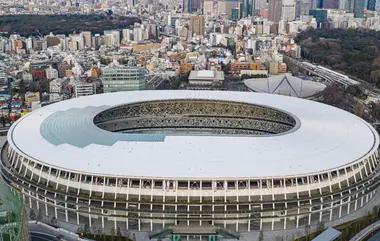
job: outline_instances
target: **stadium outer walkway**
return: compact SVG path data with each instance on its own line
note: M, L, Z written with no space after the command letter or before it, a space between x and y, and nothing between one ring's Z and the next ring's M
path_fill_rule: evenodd
M368 226L359 233L354 237L351 239L349 240L351 241L369 240L367 241L375 240L379 240L376 238L380 238L379 232L380 228L380 221L377 221L377 222ZM370 236L373 232L374 236Z
M376 194L368 204L359 209L355 212L351 214L345 216L332 222L324 223L325 228L332 227L354 220L362 217L368 214L368 212L372 212L373 207L380 204L380 194L379 189ZM274 231L263 231L264 237L264 241L289 241L292 239L292 235L294 232L295 238L301 237L305 235L305 228L301 228L297 229L282 230ZM241 235L240 241L254 241L259 240L259 232L252 232L250 233L240 233ZM316 226L311 226L311 233L316 231Z
M359 209L355 212L351 214L331 222L325 223L325 228L329 227L333 227L365 216L367 213L372 211L373 207L380 204L380 190L376 194L368 204ZM305 228L300 228L298 229L281 230L269 231L263 231L264 237L263 241L289 241L292 239L292 235L294 232L295 238L301 237L305 235ZM259 241L259 231L244 233L240 233L240 237L239 241ZM136 237L136 241L145 241L149 240L149 232L140 232L131 230L128 234L131 238L132 234ZM61 222L58 221L60 226L65 229L73 232L77 231L78 226L74 224ZM310 231L312 232L316 231L316 226L312 226ZM236 239L221 239L224 241L236 241ZM195 239L189 239L192 240L199 240L199 238ZM183 238L182 240L187 240Z

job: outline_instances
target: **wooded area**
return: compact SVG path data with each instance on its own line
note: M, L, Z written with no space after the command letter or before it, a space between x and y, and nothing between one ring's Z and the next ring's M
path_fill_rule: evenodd
M302 57L316 63L329 66L335 70L344 72L347 74L377 85L380 88L380 32L378 31L363 29L359 28L355 29L313 29L311 28L298 34L295 40L302 46Z
M0 32L7 33L6 35L16 33L25 37L34 36L38 36L38 31L45 36L51 32L55 34L63 34L67 35L73 33L73 32L90 31L94 34L103 34L103 30L119 29L126 28L136 22L141 22L139 18L121 16L105 15L97 15L92 15L8 15L0 17Z

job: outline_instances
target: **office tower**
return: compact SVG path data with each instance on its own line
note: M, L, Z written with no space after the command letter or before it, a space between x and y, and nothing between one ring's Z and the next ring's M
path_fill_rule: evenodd
M273 22L279 22L281 19L282 4L282 0L269 0L269 5L268 9L269 9L268 15L268 19Z
M197 9L201 9L201 0L190 0L191 2L191 12L195 12L199 10Z
M123 40L127 42L130 42L131 40L130 36L131 34L131 30L127 29L123 29L122 32L123 36Z
M364 10L365 0L354 0L354 17L357 18L364 18Z
M338 8L342 10L345 10L346 6L346 0L339 0L339 7Z
M238 8L238 0L227 0L227 10L226 10L228 15L231 16L232 14L232 9Z
M232 8L231 19L231 20L236 21L239 19L239 9L238 8L234 8L233 10Z
M182 4L183 8L183 12L189 12L189 0L183 0L183 6Z
M120 44L120 31L118 30L105 30L103 34L109 38L111 42L109 44L112 46L119 46Z
M203 14L207 15L206 14L214 15L214 1L212 0L206 0L204 1L203 10Z
M328 14L326 9L314 9L309 11L309 15L314 17L315 18L317 23L317 27L320 28L321 24L327 21L328 17L327 18Z
M282 4L281 15L281 20L287 21L291 21L295 20L295 0L283 0Z
M143 33L142 28L138 27L136 27L133 29L133 33L134 41L142 41L143 39Z
M246 9L248 17L249 16L255 16L256 14L256 0L247 0Z
M127 0L127 5L131 6L131 7L135 5L136 4L136 0Z
M243 18L244 14L243 15L244 11L245 11L243 2L239 2L238 4L239 12L239 19Z
M300 16L300 1L302 0L295 0L295 18L299 18Z
M223 14L227 14L227 2L225 1L218 1L217 4L217 13L219 16Z
M321 6L325 9L337 9L339 4L339 0L323 0L323 6Z
M367 9L371 11L375 11L376 9L376 0L368 0L367 7Z
M184 12L189 12L187 13L195 12L199 9L201 9L201 0L184 0L183 7L184 5Z
M300 15L309 15L309 13L311 6L311 0L301 0L299 1Z
M90 31L84 31L86 32L82 32L82 35L84 39L84 46L87 47L92 47L92 35Z
M190 30L193 35L195 35L194 34L203 36L204 32L204 21L203 16L192 16L190 20Z

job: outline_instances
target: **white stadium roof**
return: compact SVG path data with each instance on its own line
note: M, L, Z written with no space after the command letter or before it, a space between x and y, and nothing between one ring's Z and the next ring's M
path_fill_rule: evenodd
M262 177L280 177L325 172L365 158L376 151L379 143L378 136L372 127L360 118L342 110L315 102L296 98L275 95L241 92L192 91L138 91L134 92L121 92L90 96L61 102L41 108L23 117L12 126L8 133L8 141L12 148L21 152L29 158L65 170L105 176L178 179L208 179L212 180L223 179L227 180ZM105 131L95 126L92 119L96 114L111 107L135 102L167 99L198 99L236 101L272 107L292 114L300 120L300 126L295 131L274 136L181 135L152 135L147 139L135 138L137 134L132 135ZM90 141L89 145L78 146L77 142L81 143ZM57 141L61 136L65 143ZM47 127L44 123L50 123Z
M327 87L324 84L308 80L304 80L300 78L293 76L290 74L285 74L281 75L277 75L266 78L248 79L244 81L245 85L250 89L256 92L265 93L278 94L287 95L295 97L307 98L317 94L323 91Z

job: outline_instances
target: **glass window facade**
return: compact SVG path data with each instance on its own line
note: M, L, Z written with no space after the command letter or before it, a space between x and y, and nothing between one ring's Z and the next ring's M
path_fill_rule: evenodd
M145 72L143 68L133 67L126 67L124 68L108 68L104 69L104 72L102 78L104 90L104 93L116 92L120 91L145 90Z

